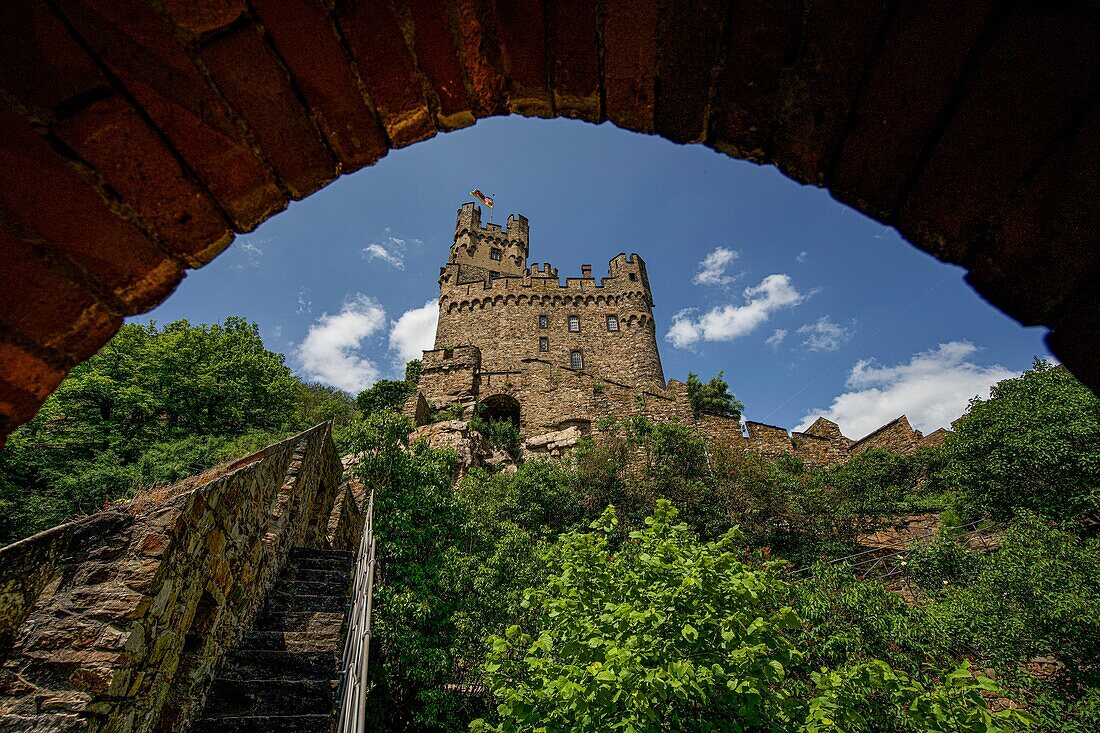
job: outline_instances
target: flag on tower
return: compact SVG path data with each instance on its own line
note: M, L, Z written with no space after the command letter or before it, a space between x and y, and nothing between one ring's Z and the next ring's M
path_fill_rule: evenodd
M478 189L475 189L470 193L479 200L486 206L491 209L494 204L493 198L489 197L484 194Z

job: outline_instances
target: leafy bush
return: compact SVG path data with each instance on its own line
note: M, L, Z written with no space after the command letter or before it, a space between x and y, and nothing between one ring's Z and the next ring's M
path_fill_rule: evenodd
M533 615L492 638L485 668L487 681L499 703L496 716L472 722L471 730L496 733L588 731L824 731L1003 731L1030 722L1028 716L1011 709L991 714L981 693L998 691L990 680L972 675L965 666L923 682L874 659L851 663L838 670L820 669L802 680L790 680L788 673L800 655L790 637L803 625L791 608L782 604L788 588L777 576L776 562L753 568L742 562L735 529L715 542L699 543L684 524L675 524L677 512L663 499L643 530L631 532L627 543L613 550L616 516L611 507L593 525L600 533L566 535L562 540L553 573L540 588L528 590L525 603Z
M514 460L519 460L521 453L521 439L519 428L508 419L487 419L475 414L470 421L470 428L481 434L487 445L494 449L504 451Z
M971 550L956 539L947 534L941 534L931 543L916 543L906 555L906 570L909 580L927 591L938 593L949 587L971 583L977 576L985 563L985 558Z
M975 399L944 444L944 477L960 495L964 507L973 513L988 512L999 518L1009 518L1016 510L1025 509L1053 518L1079 518L1100 513L1100 399L1063 368L1037 359L1032 369L1018 377L995 384L988 400Z
M700 380L696 374L690 372L686 383L688 395L694 415L698 417L702 414L710 414L740 420L744 405L729 392L729 386L723 378L723 372L719 371L717 375L705 383Z

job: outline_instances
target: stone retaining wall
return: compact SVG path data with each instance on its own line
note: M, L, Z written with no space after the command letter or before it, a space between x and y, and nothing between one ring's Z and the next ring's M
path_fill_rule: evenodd
M13 610L3 614L0 629L6 629L6 642L0 652L0 729L31 731L89 731L119 733L185 729L189 714L201 705L206 684L232 644L250 624L292 547L329 547L329 523L341 524L333 512L342 469L326 423L236 462L201 485L130 511L116 510L51 530L0 550L0 589Z

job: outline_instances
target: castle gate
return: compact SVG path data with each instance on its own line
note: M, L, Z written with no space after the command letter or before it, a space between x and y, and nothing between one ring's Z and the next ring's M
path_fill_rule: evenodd
M521 424L521 405L515 397L504 394L495 394L482 400L479 405L479 415L486 420L506 420L510 422L518 429Z
M0 269L0 436L29 419L72 366L91 355L115 333L125 316L147 311L168 297L188 269L205 265L242 233L342 175L372 164L391 150L493 115L515 114L603 122L775 166L798 182L827 187L837 199L890 226L923 251L967 269L967 280L989 301L1025 325L1045 325L1049 347L1084 383L1100 388L1100 248L1095 246L1100 206L1100 15L1092 4L931 0L760 0L678 3L655 0L250 0L148 3L143 0L29 0L0 6Z

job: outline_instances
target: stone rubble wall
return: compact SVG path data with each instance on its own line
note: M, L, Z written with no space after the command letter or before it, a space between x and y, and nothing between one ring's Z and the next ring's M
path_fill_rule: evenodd
M14 610L1 616L8 640L0 650L0 729L31 731L84 731L122 733L185 729L190 714L201 706L206 685L228 650L251 623L292 547L329 547L328 534L342 470L326 423L232 464L192 489L138 501L128 510L114 510L59 527L0 550L0 588Z

